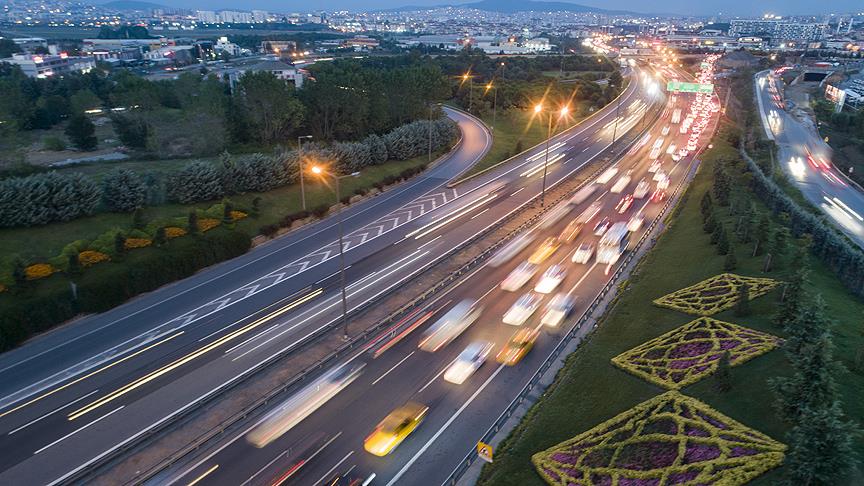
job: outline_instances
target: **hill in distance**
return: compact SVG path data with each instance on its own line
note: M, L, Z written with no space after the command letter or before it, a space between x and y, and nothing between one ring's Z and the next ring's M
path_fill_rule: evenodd
M457 4L446 4L435 6L409 6L387 9L389 11L403 11L426 10L449 7L460 8L472 8L484 11L510 14L519 12L536 11L563 11L579 13L624 14L629 14L634 12L610 10L561 1L503 0L481 0L477 2Z

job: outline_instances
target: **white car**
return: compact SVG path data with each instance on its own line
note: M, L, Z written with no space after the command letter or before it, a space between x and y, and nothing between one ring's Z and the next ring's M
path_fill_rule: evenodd
M661 166L661 162L656 160L649 165L648 171L649 173L653 173L657 172L660 168Z
M659 171L655 172L652 178L655 181L659 181L666 177L666 173L662 170L657 170Z
M583 242L574 252L571 260L573 263L577 263L586 264L591 258L594 252L594 248L593 244L587 242Z
M669 187L670 181L669 177L665 176L657 182L657 188L660 189L666 189Z
M539 306L542 299L541 295L530 292L523 295L512 305L503 318L503 323L511 325L518 326L522 324L532 316Z
M566 275L566 270L564 266L556 264L550 267L545 271L540 280L535 286L534 291L539 293L546 294L551 293L564 279Z
M639 230L643 225L645 220L644 216L640 211L630 218L627 224L627 230L631 232L635 232Z
M493 347L492 342L478 341L470 344L463 350L452 364L448 367L443 376L445 381L456 384L462 384L482 366L486 360L489 353Z
M541 320L541 324L551 327L558 327L572 312L575 306L575 298L567 294L561 293L555 295L547 305Z
M637 199L641 199L645 197L650 189L650 184L647 180L643 178L639 182L634 190L633 197Z
M534 276L537 271L537 265L532 264L527 262L523 262L509 274L501 284L502 290L509 291L517 291Z
M690 139L686 147L688 151L693 151L697 149L697 140L691 139Z
M678 155L682 158L687 156L689 152L688 151L686 148L681 148L678 153Z
M670 127L669 126L665 126L661 131L661 133L663 136L667 136L668 135L670 131Z
M604 184L608 182L617 174L618 170L616 167L611 167L605 171L594 181L598 184Z

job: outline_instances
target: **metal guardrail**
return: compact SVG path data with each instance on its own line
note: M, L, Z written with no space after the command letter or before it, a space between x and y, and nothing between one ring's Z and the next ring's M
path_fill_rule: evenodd
M583 325L588 321L607 295L618 283L619 277L625 272L643 244L649 238L656 227L662 220L667 211L677 203L681 189L692 177L699 164L695 156L688 168L688 172L676 187L673 193L651 224L604 287L600 291L579 318L555 347L547 358L518 394L481 437L480 441L489 443L515 411L526 399L545 373L559 357L565 348L576 335ZM454 485L468 469L478 458L476 451L472 448L443 483L443 485Z
M406 315L414 308L444 289L481 263L512 238L534 225L549 210L595 179L601 173L620 159L620 157L610 159L576 187L550 203L541 211L500 239L464 265L365 331L330 354L304 369L283 385L273 389L265 395L199 436L187 445L153 467L124 484L141 484L200 448L210 441L225 433L230 428L266 407L273 399L307 379L310 374L330 365L350 351L365 343L372 335ZM309 336L292 349L281 352L268 361L248 370L237 379L214 393L198 399L184 411L123 445L104 457L66 479L65 484L83 481L128 452L155 438L165 430L191 415L203 406L228 392L252 376L269 368L288 356L316 342L342 323L336 322ZM539 194L529 199L521 208L448 251L436 264L429 267L426 271L512 220L538 198ZM380 296L351 311L350 316L355 317L384 298ZM637 142L645 130L636 131L636 136L626 143L620 153L624 153ZM622 143L629 134L619 139L618 143ZM654 118L659 118L659 111Z

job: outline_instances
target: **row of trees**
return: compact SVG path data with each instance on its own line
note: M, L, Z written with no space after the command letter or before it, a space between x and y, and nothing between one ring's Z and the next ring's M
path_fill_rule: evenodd
M116 212L131 212L148 204L158 204L164 199L163 194L169 199L183 204L216 199L245 192L263 192L297 181L299 164L297 151L285 151L272 155L256 154L236 159L224 153L219 164L198 161L190 163L171 176L161 177L156 174L140 175L128 169L116 169L108 173L99 184L79 173L50 172L0 180L0 226L10 227L39 225L91 215L99 209ZM459 132L456 123L443 116L433 121L422 120L407 124L382 136L370 135L361 142L311 145L303 152L310 160L330 161L338 172L352 172L393 159L404 160L418 156L430 149L434 151L451 145Z

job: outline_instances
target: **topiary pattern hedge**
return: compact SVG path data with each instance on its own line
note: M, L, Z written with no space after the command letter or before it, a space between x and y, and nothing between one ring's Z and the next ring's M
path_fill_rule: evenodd
M716 485L740 485L781 464L786 446L720 413L703 403L674 391L670 391L642 403L579 435L533 456L532 460L538 472L549 484L565 486L576 485L660 486L681 484Z
M749 286L749 293L751 300L767 293L776 287L780 282L769 278L761 278L741 276L729 273L724 273L707 279L698 283L663 296L653 301L655 305L695 315L710 316L733 307L737 301L739 288L745 281Z
M735 366L768 352L779 346L783 341L779 338L769 334L707 317L701 317L612 358L612 363L622 369L655 384L671 389L677 389L694 383L715 372L721 357L727 350L730 354L730 365Z

